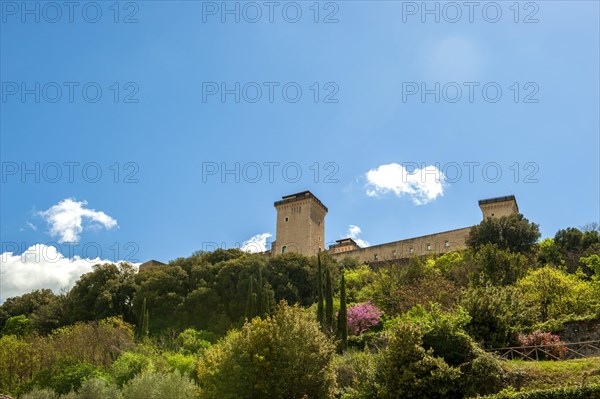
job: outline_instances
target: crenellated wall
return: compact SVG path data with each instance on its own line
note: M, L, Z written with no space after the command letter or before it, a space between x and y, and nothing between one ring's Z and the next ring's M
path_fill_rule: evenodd
M414 256L420 256L438 254L459 249L465 247L465 242L472 227L468 227L403 240L342 252L328 252L334 259L340 260L346 257L357 257L360 263L367 263L407 258Z

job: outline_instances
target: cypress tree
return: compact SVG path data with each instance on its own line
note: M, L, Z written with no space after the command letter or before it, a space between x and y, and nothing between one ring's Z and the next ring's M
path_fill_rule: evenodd
M325 276L326 280L325 282L326 286L325 301L325 324L328 331L331 332L333 331L333 298L332 281L329 267L327 267L325 271Z
M342 269L341 277L340 292L340 309L338 315L337 335L340 340L340 348L342 352L347 348L347 339L348 337L347 318L346 290L345 283L344 270Z
M149 333L149 312L147 308L147 298L144 298L142 306L141 317L140 324L138 328L138 333L140 338L144 338L148 337Z
M251 275L249 281L249 286L246 306L245 313L245 318L249 320L253 318L255 310L255 296L253 284L254 278L255 277Z
M256 312L258 316L264 316L264 312L265 312L264 308L263 293L263 286L262 269L259 268L258 287L257 285L256 300L257 301L256 308L257 306Z
M322 272L322 268L320 258L320 254L318 254L317 257L318 268L317 273L317 294L318 298L317 307L317 319L321 326L324 326L324 321L323 298L323 291Z

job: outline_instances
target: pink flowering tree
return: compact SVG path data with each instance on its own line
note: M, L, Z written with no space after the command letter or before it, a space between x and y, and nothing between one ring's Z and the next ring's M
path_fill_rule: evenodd
M381 310L369 301L367 302L349 307L347 311L348 319L348 325L349 331L356 335L358 335L364 332L371 327L379 324L382 314Z
M548 357L545 352L559 358L563 357L568 351L567 347L565 346L565 342L562 341L559 336L548 332L536 331L528 335L519 334L517 338L519 345L526 347L525 352L530 356L535 353L536 350L540 349L536 357L544 359Z

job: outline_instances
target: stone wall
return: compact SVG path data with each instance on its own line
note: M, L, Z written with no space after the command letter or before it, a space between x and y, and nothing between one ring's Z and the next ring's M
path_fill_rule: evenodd
M368 263L386 261L398 259L409 258L413 256L423 256L437 254L441 254L449 251L453 251L466 246L465 242L472 227L468 227L439 233L423 236L362 248L357 250L329 254L338 261L346 257L357 257L360 263Z
M559 331L555 331L554 333L560 336L562 341L567 342L583 342L600 340L600 319L596 319L594 320L578 321L566 323L563 329Z

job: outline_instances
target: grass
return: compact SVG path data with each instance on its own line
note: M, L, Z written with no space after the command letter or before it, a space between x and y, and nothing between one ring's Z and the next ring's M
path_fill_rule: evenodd
M600 383L600 357L594 357L590 358L564 361L534 361L512 360L504 362L504 368L508 372L509 380L509 384L515 388L521 390L546 389L561 386L578 385Z

